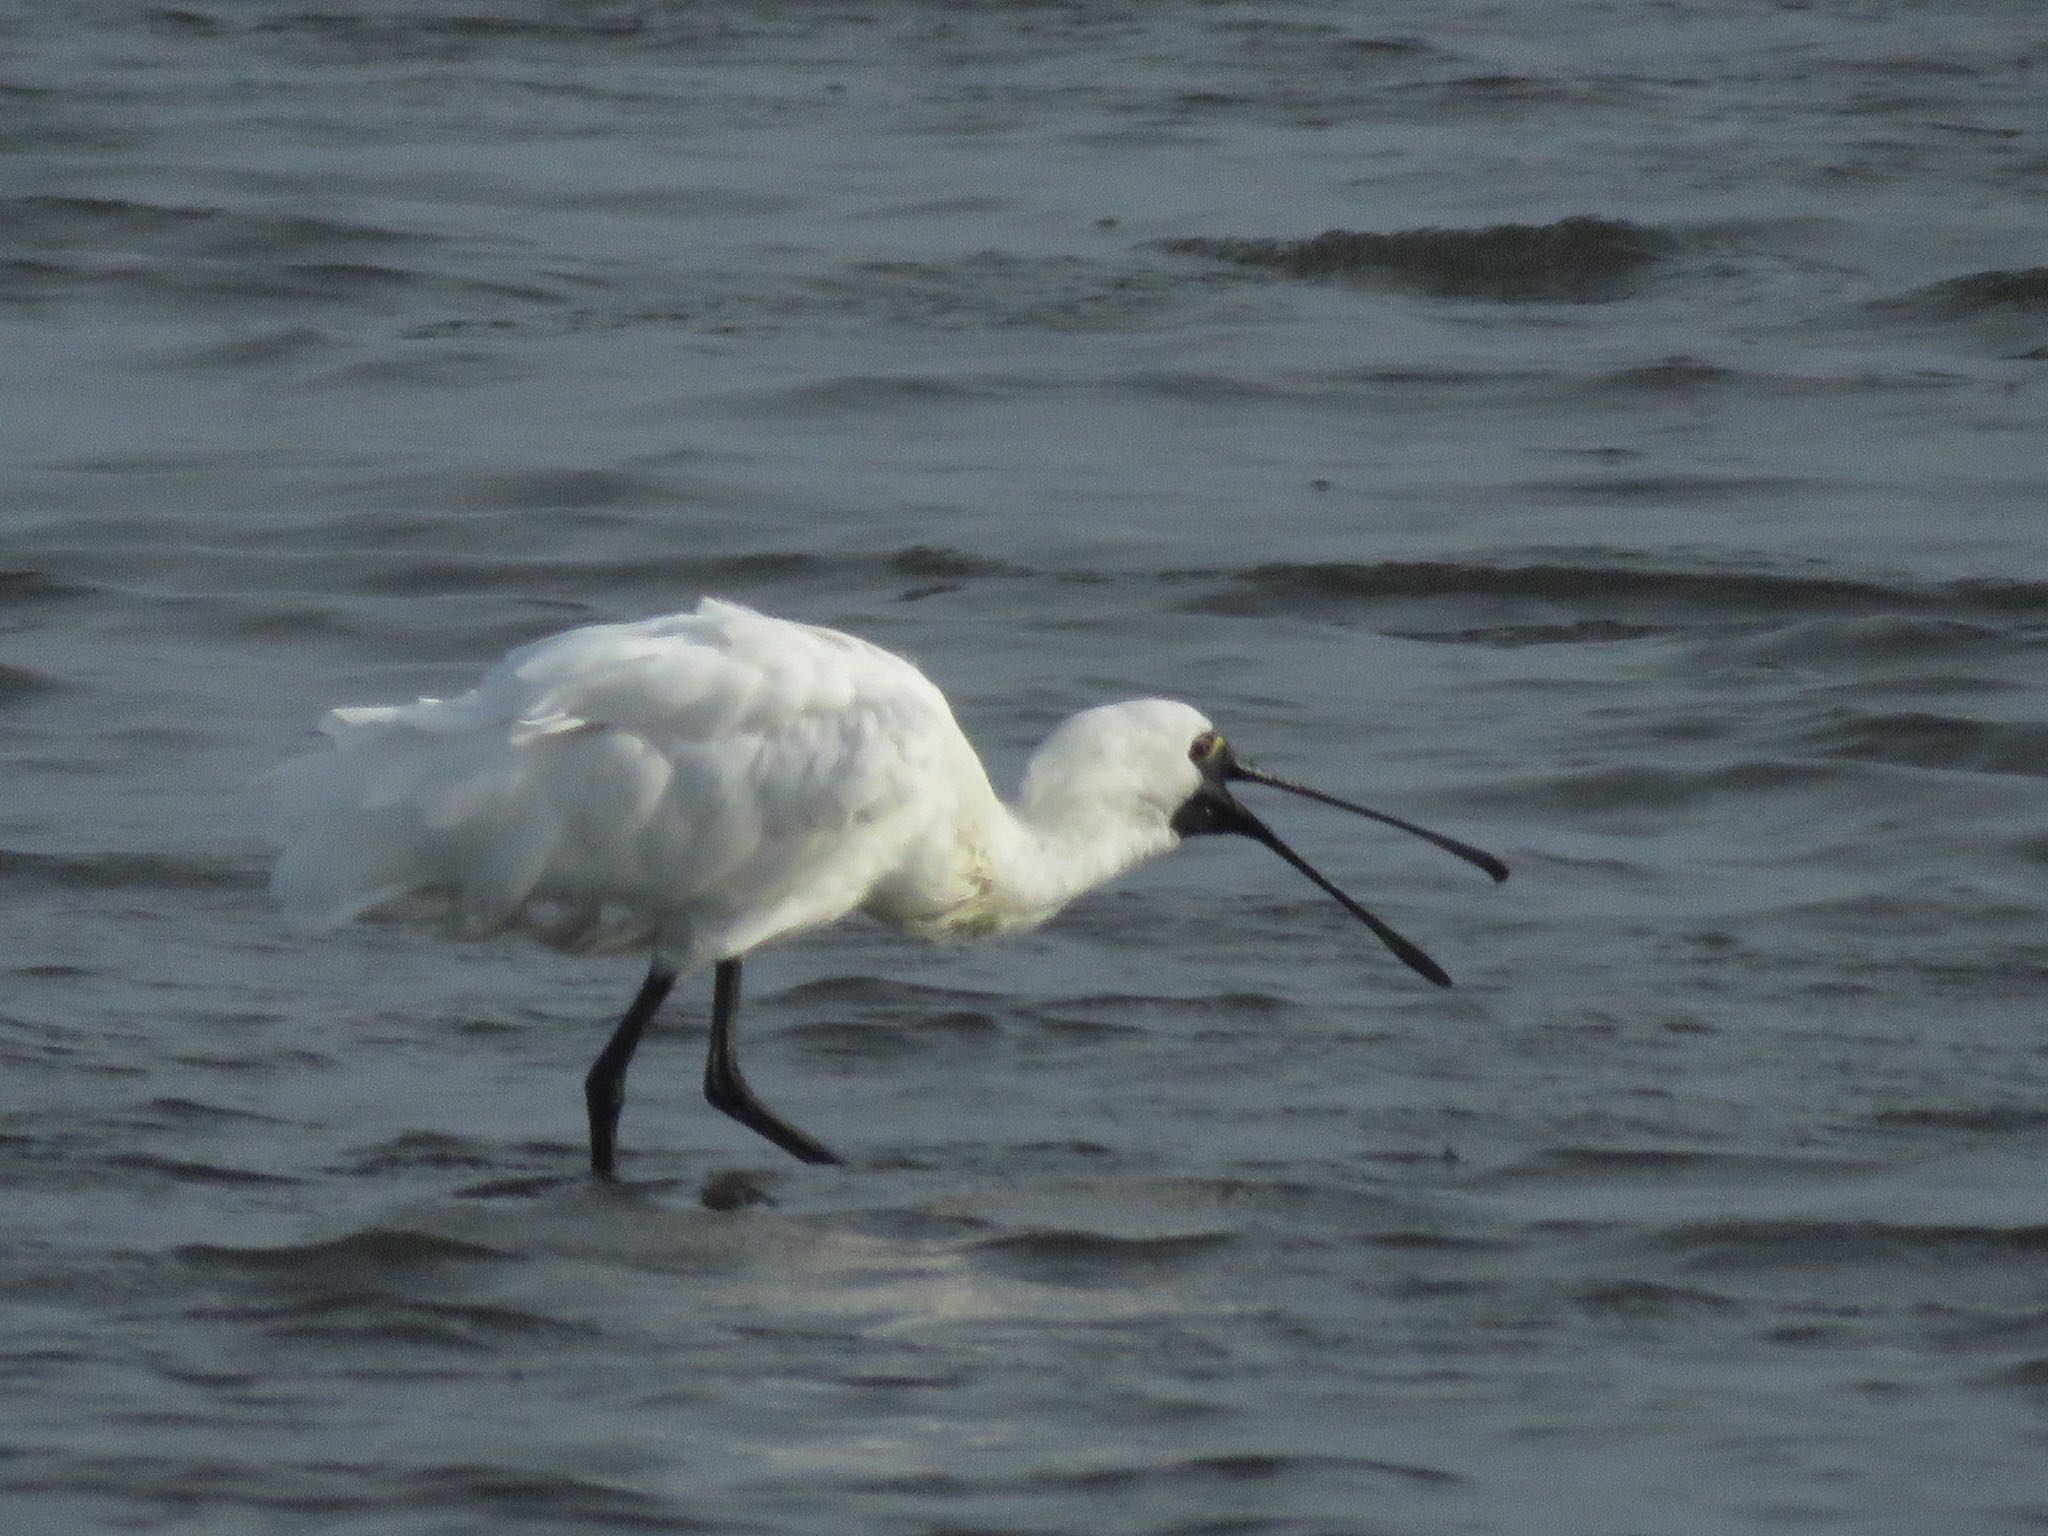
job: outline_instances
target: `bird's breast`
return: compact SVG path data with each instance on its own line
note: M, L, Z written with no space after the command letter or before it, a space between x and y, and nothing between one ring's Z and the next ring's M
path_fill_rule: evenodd
M912 850L899 868L873 888L862 909L866 914L914 936L937 942L963 942L1032 927L1050 914L1021 906L999 877L985 847L977 838L955 836Z

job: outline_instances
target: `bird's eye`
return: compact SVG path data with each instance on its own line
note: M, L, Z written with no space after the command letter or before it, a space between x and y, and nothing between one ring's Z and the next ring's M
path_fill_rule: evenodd
M1224 748L1225 743L1222 734L1213 730L1197 735L1189 750L1189 757L1192 762L1201 763L1211 760Z

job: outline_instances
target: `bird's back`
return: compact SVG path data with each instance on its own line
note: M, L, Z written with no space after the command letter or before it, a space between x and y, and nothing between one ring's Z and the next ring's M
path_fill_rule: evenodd
M661 940L682 964L722 956L843 915L966 798L993 797L940 692L909 663L855 638L707 599L692 613L573 630L511 651L468 693L451 700L333 711L321 726L334 745L286 764L276 774L277 898L306 924L331 924L412 894L444 898L459 929L476 934L516 926L563 947L616 947Z

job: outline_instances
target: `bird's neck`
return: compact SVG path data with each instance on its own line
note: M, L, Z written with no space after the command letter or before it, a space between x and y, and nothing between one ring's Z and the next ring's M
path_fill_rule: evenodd
M1002 927L1024 928L1043 921L1076 898L1175 846L1176 838L1163 823L1150 825L1069 803L1049 804L1024 798L1004 808L987 843L991 893L1007 916Z
M901 864L872 889L863 907L871 915L924 937L943 940L977 938L1036 927L1081 895L1176 845L1166 817L1126 794L1104 793L1102 783L1068 773L1040 772L1036 758L1015 799L1004 803L980 772L959 775L955 802L928 821L928 835L915 841Z

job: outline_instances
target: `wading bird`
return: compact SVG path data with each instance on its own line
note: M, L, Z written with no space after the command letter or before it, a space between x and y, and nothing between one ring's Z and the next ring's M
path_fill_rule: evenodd
M1450 979L1432 959L1324 877L1236 799L1233 784L1264 784L1405 830L1504 880L1508 869L1488 853L1401 819L1277 778L1242 761L1202 714L1182 703L1150 698L1085 710L1060 725L1031 758L1015 801L1001 801L940 691L909 662L854 637L707 598L693 613L576 629L514 649L460 698L331 711L321 727L333 744L276 770L274 896L302 926L325 927L411 896L433 899L460 934L518 930L564 950L650 950L646 980L585 1078L591 1167L612 1176L626 1068L678 975L710 964L715 980L704 1094L713 1106L807 1163L839 1162L822 1143L770 1112L742 1076L735 1046L742 959L753 950L860 911L927 940L977 938L1031 928L1083 893L1196 835L1235 833L1263 843L1344 906L1411 968L1441 986Z

